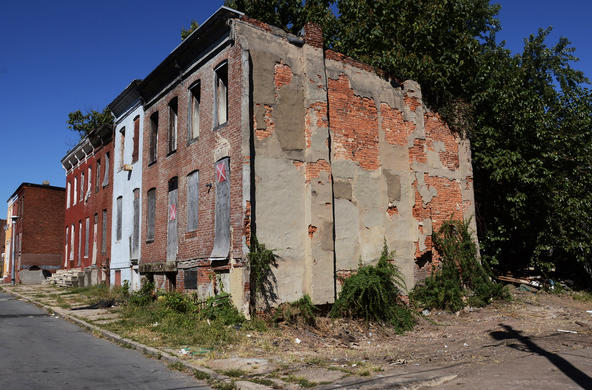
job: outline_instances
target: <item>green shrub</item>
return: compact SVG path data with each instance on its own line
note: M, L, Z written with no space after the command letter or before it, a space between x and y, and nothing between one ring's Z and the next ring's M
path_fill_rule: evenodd
M155 289L154 283L150 281L144 280L140 289L134 292L129 296L128 303L138 306L145 306L154 300L155 297L154 292L154 287Z
M174 291L163 294L160 299L162 299L164 306L169 310L181 313L191 312L191 311L195 310L195 306L188 296L179 292Z
M390 260L392 256L385 241L381 256L376 266L369 265L360 267L356 274L346 279L341 292L331 311L331 316L340 316L364 319L368 321L373 320L388 323L394 326L397 331L403 331L411 329L415 322L411 312L402 301L400 297L405 288L405 284L402 275L398 269Z
M277 267L277 256L272 249L267 249L265 245L259 243L256 236L252 234L248 255L250 271L250 308L251 314L256 315L258 300L265 305L268 310L271 306L271 303L277 300L277 295L275 289L277 281L273 272L273 267Z
M301 322L309 325L314 326L316 322L316 314L318 311L317 307L313 304L309 295L305 295L297 301L289 303L283 303L274 311L273 320L276 323L283 321L285 321L293 324Z
M199 318L202 320L219 321L226 325L231 325L243 323L245 320L244 316L235 308L230 299L230 294L226 293L222 293L208 298L203 304L198 313Z
M433 233L433 241L437 250L441 256L440 268L432 270L432 274L414 288L410 295L410 299L414 305L429 308L437 308L452 311L457 311L468 305L480 307L489 303L494 299L509 299L509 294L506 288L492 280L490 273L486 266L480 263L477 257L477 249L469 230L469 221L450 220L444 222L439 231Z

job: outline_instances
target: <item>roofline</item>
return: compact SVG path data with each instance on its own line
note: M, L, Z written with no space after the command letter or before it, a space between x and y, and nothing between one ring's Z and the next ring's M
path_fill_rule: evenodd
M20 188L31 187L49 189L54 190L65 191L65 187L60 187L48 185L39 184L26 182L22 182L19 186L14 192L7 200L7 202L8 202L17 195L17 193L22 189Z

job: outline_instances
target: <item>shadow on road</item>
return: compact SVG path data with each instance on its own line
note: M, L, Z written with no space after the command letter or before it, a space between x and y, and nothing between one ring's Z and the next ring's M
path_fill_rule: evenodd
M499 325L507 330L490 332L491 337L497 340L518 340L529 351L537 354L546 358L564 374L584 389L592 389L592 378L574 366L569 362L560 356L554 353L545 350L532 341L529 337L522 335L520 331L515 330L510 326L501 324ZM511 344L510 347L524 351L523 347L515 344Z

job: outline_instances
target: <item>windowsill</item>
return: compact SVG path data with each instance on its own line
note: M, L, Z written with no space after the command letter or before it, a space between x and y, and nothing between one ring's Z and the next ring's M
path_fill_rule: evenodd
M154 239L148 239L144 242L147 244L150 244L154 242Z
M167 158L176 153L177 149L173 150L169 152L168 153L166 156Z
M216 125L213 129L213 131L216 131L221 129L227 126L228 122L227 120L226 122L225 122L221 124Z
M187 146L191 145L191 144L195 143L199 140L199 136L188 140L187 142Z
M147 167L151 167L152 165L156 164L158 160L154 160L150 162L149 162L147 166Z

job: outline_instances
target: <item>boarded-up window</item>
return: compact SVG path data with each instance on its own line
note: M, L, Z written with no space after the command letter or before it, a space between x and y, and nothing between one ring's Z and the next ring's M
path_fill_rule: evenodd
M101 254L106 256L107 252L107 218L107 211L105 208L102 212L102 228L101 235L102 233L101 240Z
M82 245L82 222L80 219L78 229L78 252L77 265L80 266L81 264L81 257L82 251L81 253Z
M72 260L74 259L74 255L75 237L75 227L73 223L70 228L70 243L69 260L73 261Z
M74 178L73 195L73 205L75 205L77 203L78 179L77 177Z
M117 286L121 286L121 270L116 270L114 276L114 285Z
M215 77L216 117L216 125L218 126L226 123L227 121L228 85L228 66L227 62L225 62L218 66L215 71Z
M184 270L184 288L187 289L197 289L197 270Z
M138 161L139 155L139 135L140 119L139 115L134 118L134 131L133 138L132 163L134 163Z
M79 199L81 202L84 198L85 179L85 174L83 171L81 174L80 187Z
M88 167L87 178L88 182L87 183L87 188L86 190L87 192L85 196L86 196L87 199L90 196L92 187L92 168L90 167Z
M190 103L189 111L190 115L189 122L189 139L193 140L199 137L200 123L200 82L193 86L190 90Z
M189 232L197 230L198 224L198 210L199 202L198 200L199 194L198 190L199 186L199 174L197 170L187 176L186 187L187 185L187 231Z
M122 236L122 198L121 196L116 199L116 239L117 241L121 240Z
M168 183L168 212L167 235L167 261L172 261L176 259L178 243L177 238L177 214L178 186L178 177L172 177Z
M71 188L71 184L68 180L67 184L66 197L66 208L69 208L70 206Z
M125 127L120 128L120 135L119 164L119 168L122 169L125 162Z
M156 112L151 115L150 120L151 125L150 142L149 159L149 163L154 163L157 159L157 154L158 132L158 123L159 119L158 112Z
M90 219L87 217L85 221L85 232L84 253L84 257L87 258L89 254L90 231Z
M110 156L108 152L105 155L105 159L104 176L102 184L103 187L107 186L109 183L109 171L110 167L109 166L110 160Z
M68 254L69 254L68 250L69 238L69 226L66 226L65 233L65 250L64 252L65 256L65 260L64 267L67 267Z
M154 240L155 219L156 205L156 189L152 187L147 193L147 221L146 240Z
M177 116L178 110L178 99L175 97L170 101L169 106L169 122L168 145L168 152L170 153L174 152L177 148L177 134L178 114Z
M227 258L229 254L230 244L230 181L229 158L224 158L215 163L216 191L215 216L215 230L214 247L211 256L213 258Z
M92 264L96 264L97 254L98 244L97 239L98 241L98 215L96 212L94 216L93 230L93 234L92 259Z
M96 171L95 188L95 192L99 192L100 187L101 163L100 159L98 159L96 165Z
M139 227L140 215L139 217L140 211L140 193L139 189L134 189L133 194L133 220L132 243L132 247L131 254L133 259L137 259L139 250Z

